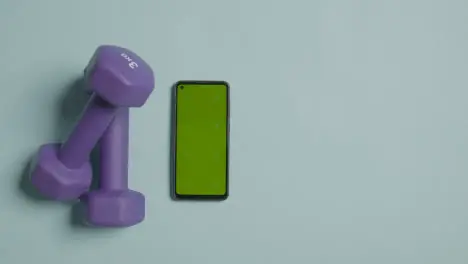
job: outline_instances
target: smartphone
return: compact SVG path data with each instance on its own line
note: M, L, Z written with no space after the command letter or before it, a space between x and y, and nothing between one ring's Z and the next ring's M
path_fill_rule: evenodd
M230 118L229 87L228 83L223 81L180 81L174 86L173 115L173 170L173 191L177 199L204 199L223 200L228 197L229 161L229 122Z

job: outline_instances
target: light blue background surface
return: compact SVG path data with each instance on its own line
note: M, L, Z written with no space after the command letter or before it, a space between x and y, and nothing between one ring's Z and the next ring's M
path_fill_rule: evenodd
M390 0L384 1L294 0L284 1L242 0L74 1L52 0L33 1L3 0L0 4L0 124L0 262L5 263L167 263L227 264L250 263L417 264L468 263L468 2L463 0ZM87 230L70 225L70 205L32 200L18 187L27 161L40 144L61 139L69 130L77 110L67 93L71 84L81 73L98 44L118 44L134 50L152 65L157 77L155 91L145 107L131 111L131 186L147 195L147 220L140 225L126 230ZM169 89L179 79L212 79L229 81L232 87L231 197L223 203L192 203L172 202L169 197Z

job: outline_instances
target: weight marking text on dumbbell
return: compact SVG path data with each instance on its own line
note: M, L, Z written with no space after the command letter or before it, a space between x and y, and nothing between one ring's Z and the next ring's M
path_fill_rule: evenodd
M123 53L121 53L121 56L126 59L129 63L130 64L128 64L131 69L133 69L138 68L138 64L130 58L127 54Z

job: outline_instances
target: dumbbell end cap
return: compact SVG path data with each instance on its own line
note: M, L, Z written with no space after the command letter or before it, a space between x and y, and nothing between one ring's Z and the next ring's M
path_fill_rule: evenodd
M32 184L40 194L51 199L63 201L77 199L88 190L92 179L92 170L90 162L84 164L80 168L74 169L70 169L63 165L58 158L58 152L60 148L60 144L47 144L41 146L31 166L31 173L30 175Z
M87 222L90 226L105 227L129 227L137 224L143 221L145 217L145 198L142 193L130 190L97 190L89 193L86 198L86 202L88 203L86 216Z
M84 71L86 84L92 92L94 92L113 105L121 107L139 107L143 106L155 87L154 74L151 68L143 59L133 52L124 48L112 45L103 45L98 47Z

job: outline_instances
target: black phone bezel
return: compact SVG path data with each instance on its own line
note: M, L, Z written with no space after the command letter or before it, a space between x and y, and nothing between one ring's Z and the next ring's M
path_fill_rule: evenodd
M225 81L208 81L186 80L182 80L174 84L171 99L171 110L172 114L171 121L171 174L171 197L177 200L226 200L229 195L229 171L230 127L230 85ZM214 195L192 194L189 195L185 194L178 194L176 188L177 176L177 172L176 168L177 160L176 156L177 148L177 104L178 88L182 85L194 85L192 84L211 85L225 85L227 90L226 102L227 106L226 117L226 171L226 180L225 193L221 195Z

